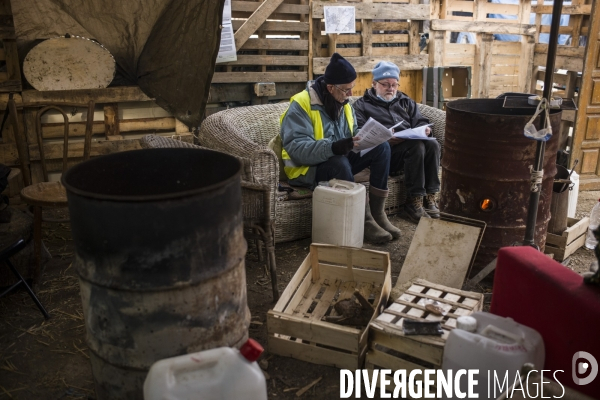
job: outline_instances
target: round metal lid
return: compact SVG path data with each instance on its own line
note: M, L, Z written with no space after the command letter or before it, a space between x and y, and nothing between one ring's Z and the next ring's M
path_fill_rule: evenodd
M101 45L87 38L76 36L70 37L59 37L46 40L35 46L26 56L23 65L23 72L28 82L36 89L41 91L106 88L115 76L115 62L113 56Z

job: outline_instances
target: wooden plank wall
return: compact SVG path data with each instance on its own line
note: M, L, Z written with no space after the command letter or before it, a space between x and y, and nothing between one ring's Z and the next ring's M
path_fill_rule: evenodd
M421 4L416 0L396 0L383 4L377 0L364 0L360 2L331 2L313 1L311 16L311 53L313 57L312 74L323 74L332 53L338 52L350 61L358 73L358 77L355 94L361 94L371 86L372 78L371 72L376 63L382 60L392 61L400 67L401 71L400 89L415 99L420 101L421 91L417 86L422 80L418 73L427 63L427 55L420 54L419 44L422 22L430 19L430 6ZM356 7L356 34L324 34L323 7L336 5L352 5Z
M384 3L374 0L364 0L360 2L335 2L313 1L311 15L311 34L312 74L323 74L331 56L335 51L349 60L359 74L356 94L361 94L364 89L371 86L371 70L381 60L391 61L397 64L402 72L401 84L406 84L401 89L412 95L421 91L410 90L417 80L413 73L428 65L428 56L420 53L419 44L422 22L430 19L430 5L420 4L418 0L395 0ZM355 7L356 25L354 34L324 34L323 6L345 6L351 5Z
M523 0L516 4L503 4L489 3L485 0L464 1L460 0L436 0L433 7L435 16L431 23L429 55L429 66L470 66L472 70L472 97L493 98L504 92L527 92L531 84L530 60L533 59L535 26L528 24L531 7L531 0ZM449 43L452 32L472 32L476 39L476 44ZM494 40L494 34L511 34L520 36L520 42L506 42ZM489 14L499 14L510 15L513 19L504 19L492 18Z
M309 9L308 0L268 0L264 1L232 1L232 21L235 37L238 61L233 62L217 64L212 81L213 84L226 83L289 82L304 82L308 81L309 49L308 35L309 31Z
M569 15L569 25L560 27L558 33L571 36L566 44L557 46L556 69L561 70L554 73L553 80L555 87L554 96L573 99L578 102L578 90L581 86L581 75L583 70L584 58L590 23L590 17L592 5L592 0L572 0L570 5L563 6L562 15ZM546 68L542 67L546 64L548 44L540 43L540 34L549 34L551 26L542 24L542 15L551 13L551 6L543 4L543 0L534 0L537 2L532 7L532 12L536 14L535 21L536 30L535 37L535 45L533 65L533 77L531 89L532 93L542 94ZM560 148L572 147L573 143L569 133L576 119L576 111L563 111L560 136Z

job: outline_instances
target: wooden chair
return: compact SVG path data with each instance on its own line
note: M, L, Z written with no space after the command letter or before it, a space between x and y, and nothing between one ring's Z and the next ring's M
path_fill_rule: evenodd
M33 228L33 234L35 261L35 267L33 277L33 284L38 283L41 273L42 227L42 208L66 208L68 204L66 191L60 182L48 182L48 172L43 144L41 120L42 115L50 110L56 110L63 116L64 124L63 159L62 173L67 170L69 133L69 120L63 108L87 108L87 114L83 153L83 160L89 159L91 148L91 141L95 102L90 100L87 104L71 103L28 103L16 104L11 98L8 105L12 123L14 128L20 160L23 167L25 186L20 193L23 201L33 208L34 223ZM37 143L44 181L32 185L29 175L27 147L26 140L18 128L17 108L33 108L38 109L36 116L36 133ZM56 220L47 220L47 222L60 222Z

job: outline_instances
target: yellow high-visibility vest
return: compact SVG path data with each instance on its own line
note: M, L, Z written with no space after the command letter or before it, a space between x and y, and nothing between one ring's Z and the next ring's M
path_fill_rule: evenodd
M320 111L311 109L310 93L306 90L305 90L291 97L290 104L295 100L307 114L310 117L314 131L314 136L315 140L319 140L323 139L323 126ZM282 148L282 158L284 165L284 170L289 180L290 179L294 179L308 172L309 166L299 166L292 161L285 149ZM350 104L345 104L343 108L346 119L348 123L350 132L353 136L353 129L354 121L352 111ZM280 116L280 126L282 122L289 108Z

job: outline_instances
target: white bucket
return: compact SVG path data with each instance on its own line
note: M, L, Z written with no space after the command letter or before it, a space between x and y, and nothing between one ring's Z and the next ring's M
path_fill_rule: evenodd
M471 315L478 322L474 333L458 328L451 331L446 342L443 358L442 369L446 374L449 369L455 372L460 369L478 369L477 382L474 392L479 394L479 399L495 399L507 391L507 385L500 389L507 375L508 387L515 382L516 375L525 363L532 363L538 371L543 369L545 357L543 339L537 331L516 322L510 318L504 318L493 314L482 312L477 312ZM460 380L461 392L467 392L467 379L464 374ZM499 383L494 386L496 376Z
M261 369L255 361L262 351L262 346L258 352L250 339L239 351L233 348L223 347L161 360L153 364L144 383L144 400L187 400L198 399L209 400L232 399L267 400L267 390L265 377Z
M331 244L340 246L363 247L364 227L365 197L366 190L363 185L351 182L333 179L329 181L329 186L317 186L314 191L313 196L312 233L312 243L318 243Z
M568 207L567 216L570 218L575 218L575 215L577 206L579 187L579 175L574 171L573 171L570 178L574 186L570 189L568 197Z

